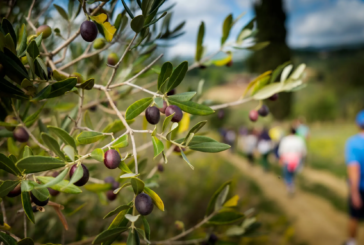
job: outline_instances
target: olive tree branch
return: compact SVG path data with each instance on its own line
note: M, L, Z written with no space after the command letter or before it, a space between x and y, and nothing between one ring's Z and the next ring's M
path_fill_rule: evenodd
M162 134L157 133L156 135L160 138L166 141L168 141L177 146L182 147L186 147L182 145L177 143L178 142L172 141L174 140L169 140ZM153 130L136 130L132 129L133 132L136 133L148 133L152 134L153 132Z
M209 107L214 110L225 108L238 105L251 101L253 99L250 97L246 98L243 98L236 101L222 104L213 106Z
M24 229L24 238L28 237L27 236L27 217L25 212L24 211L23 217L24 223L23 221Z
M135 42L134 41L136 38L138 34L137 32L132 39L129 44L126 48L124 52L119 60L115 66L110 66L114 69L113 70L112 74L106 86L106 88L110 88L109 87L113 80L116 74L118 68L120 64L123 60L126 55L130 50L131 45Z
M91 53L85 52L80 56L77 58L71 61L67 64L64 65L57 69L60 71L65 69L69 67L82 60L90 57L100 53L101 52L109 48L113 43L111 43L106 45L105 46L105 47L99 50L95 51Z
M62 57L53 63L56 64L63 62L63 61L66 57L67 49L64 49L62 55ZM69 21L68 24L68 31L67 38L69 38L71 31L71 26ZM90 43L89 47L91 45Z
M158 165L156 165L156 167L155 165L149 173L147 177L147 179L151 178L154 175L158 169ZM171 146L167 151L165 154L166 158L174 151L175 146ZM158 164L162 164L164 160L162 159L164 158L161 158Z
M178 235L173 237L166 240L160 241L151 241L151 244L168 244L181 238L184 237L200 227L209 221L218 211L219 210L215 211L208 216L206 217L200 222L194 226L189 229L185 231L184 231Z
M16 0L10 0L8 4L9 6L8 11L7 9L7 13L5 17L6 18L8 18L10 15L13 9L16 2Z
M17 119L21 124L24 129L29 135L38 146L48 152L50 152L48 148L41 144L29 130L21 119L15 108L14 103L12 103L12 107L14 112L14 116L15 115Z
M3 217L3 222L6 223L7 223L6 211L5 208L3 200L1 200L0 206L1 204L1 209Z
M35 0L33 0L28 13L27 19L30 19L31 13L33 8L35 4Z
M134 76L126 81L122 83L117 84L110 86L111 89L128 84L130 86L131 82L133 81L152 67L159 59L163 57L163 54L160 55L148 65L144 68L138 73ZM141 90L145 91L143 87L135 87Z
M123 124L126 128L127 133L131 134L130 135L131 140L132 144L134 158L135 164L135 173L138 174L138 166L137 157L137 153L133 131L129 125L128 124L126 120L117 108L109 94L106 90L106 87L104 91L109 101L109 103L112 107Z

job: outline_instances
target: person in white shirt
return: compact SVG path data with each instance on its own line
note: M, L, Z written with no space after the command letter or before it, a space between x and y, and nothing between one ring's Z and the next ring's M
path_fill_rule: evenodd
M251 129L247 135L241 135L239 141L240 141L240 145L242 150L246 155L250 164L253 164L254 162L254 150L256 149L258 141L258 138L257 133L255 129Z
M296 129L292 128L289 135L283 138L279 146L278 152L280 160L280 163L283 169L283 174L284 178L289 194L294 194L294 177L297 170L302 161L302 158L307 155L307 150L306 145L304 141L300 136L296 135Z

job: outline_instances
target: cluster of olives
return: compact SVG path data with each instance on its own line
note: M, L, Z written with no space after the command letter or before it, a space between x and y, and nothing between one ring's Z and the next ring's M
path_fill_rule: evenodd
M109 201L112 201L116 199L117 195L117 194L114 193L114 189L115 191L118 187L119 189L120 183L116 181L113 177L112 178L111 176L106 178L105 177L104 182L107 183L111 184L111 189L106 192L106 196Z
M259 117L259 116L264 117L266 117L269 113L269 108L264 103L259 109L258 111L254 110L251 110L249 113L249 119L253 122L257 121ZM275 102L278 98L278 94L275 94L268 99Z
M31 199L34 204L38 206L46 206L48 204L49 200L49 198L43 201L40 200L36 198L32 192L30 192ZM20 195L21 193L21 185L19 184L11 191L6 195L9 197L15 197ZM33 212L37 212L38 210L36 206L33 207Z
M8 129L6 130L13 131L13 136L16 141L23 143L27 142L29 139L29 135L26 130L22 127L13 127L9 126L4 128ZM12 115L8 115L5 119L5 121L6 123L17 124L17 122L16 117Z
M183 116L183 112L182 111L178 106L174 105L167 106L167 104L164 100L163 104L163 108L158 108L155 106L148 107L145 112L145 116L147 121L151 124L154 125L158 124L158 123L160 119L160 113L165 114L167 117L173 114L175 114L174 115L171 120L173 122L180 122Z
M252 122L254 122L258 120L259 116L264 117L266 117L269 113L269 109L266 105L262 105L260 109L258 111L254 110L251 110L249 113L249 117Z

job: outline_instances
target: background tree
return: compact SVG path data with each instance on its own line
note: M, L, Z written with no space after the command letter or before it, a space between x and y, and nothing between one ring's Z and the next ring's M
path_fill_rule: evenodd
M285 27L286 17L283 7L283 0L258 0L254 2L254 8L256 15L256 23L259 31L256 37L258 41L269 41L270 43L267 47L252 54L247 61L249 69L254 72L259 73L269 70L271 70L283 63L291 60L291 52L286 43L287 32ZM281 120L288 117L291 112L292 93L281 93L279 101L275 102L276 103L267 102L274 117Z

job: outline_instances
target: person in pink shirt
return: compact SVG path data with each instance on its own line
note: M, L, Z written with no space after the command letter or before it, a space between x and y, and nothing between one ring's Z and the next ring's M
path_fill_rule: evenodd
M287 187L288 192L291 196L294 192L294 178L300 164L301 164L302 160L307 154L307 150L306 145L304 141L300 136L296 135L296 130L291 127L290 134L284 137L281 142L279 146L278 152L281 166L282 166L284 179Z

